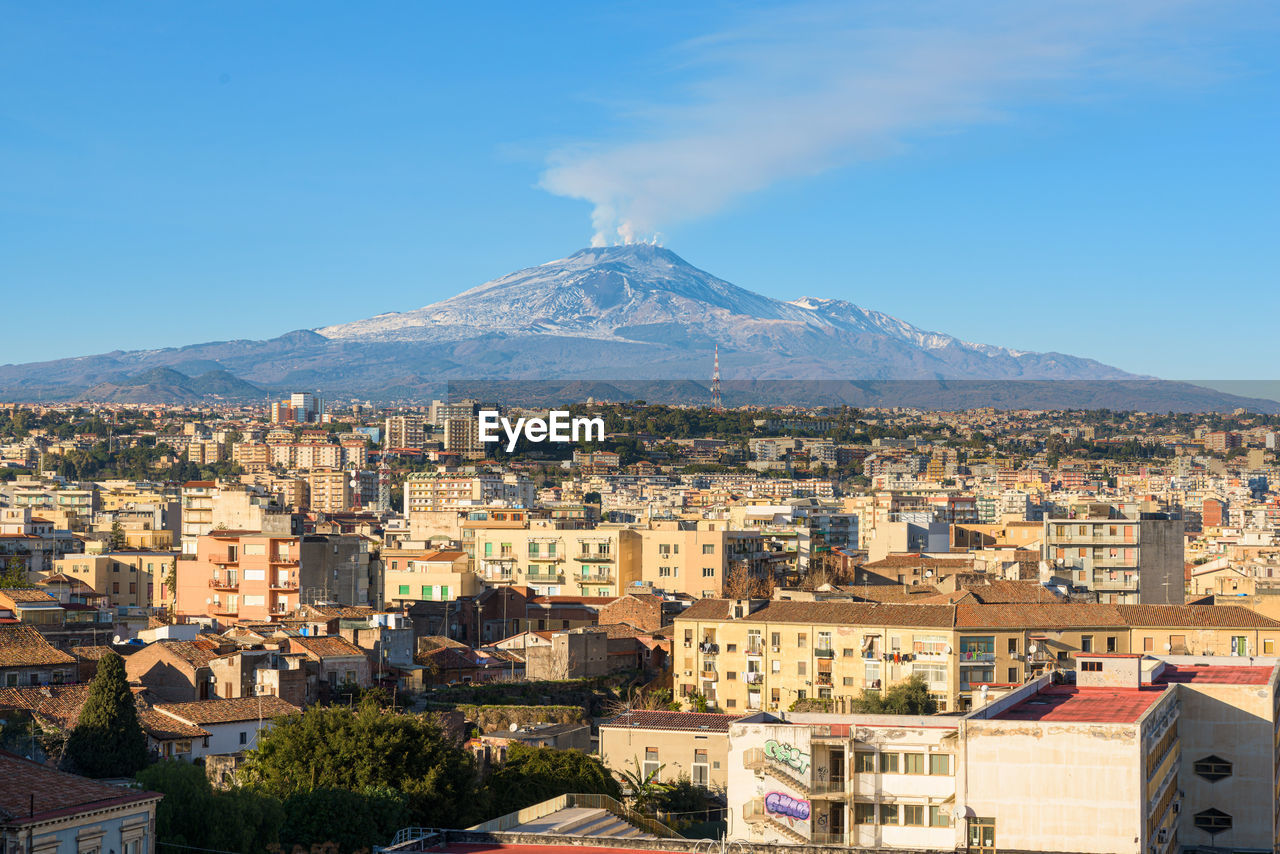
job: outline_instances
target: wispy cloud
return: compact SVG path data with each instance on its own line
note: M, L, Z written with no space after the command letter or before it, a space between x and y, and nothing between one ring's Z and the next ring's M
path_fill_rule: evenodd
M654 105L643 114L645 127L628 140L590 141L553 153L540 185L552 193L591 202L595 244L644 239L673 224L714 214L743 196L782 181L811 175L893 153L923 134L953 131L1004 119L1018 106L1038 99L1091 96L1140 79L1166 81L1200 66L1195 58L1206 30L1206 12L1221 13L1226 6L1185 0L1064 0L1046 4L1009 0L1005 2L847 3L785 7L757 14L735 28L687 42L673 50L673 65L689 78L682 103Z

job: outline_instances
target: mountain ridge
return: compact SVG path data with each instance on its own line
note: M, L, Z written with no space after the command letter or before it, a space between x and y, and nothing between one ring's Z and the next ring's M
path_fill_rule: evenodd
M302 388L337 396L382 400L419 400L445 394L449 383L476 380L573 383L651 381L661 388L688 388L679 381L707 382L717 346L724 381L844 382L849 388L869 382L1141 381L1146 379L1091 359L1060 353L1040 353L965 341L841 299L802 296L786 301L754 293L701 270L666 248L637 244L579 250L568 256L513 272L423 307L307 330L295 330L268 340L231 340L144 351L124 351L24 365L0 365L0 400L85 400L110 398L155 394L238 394ZM1234 408L1254 401L1183 384L1169 384L1142 397L1145 408ZM194 378L222 370L249 388L199 391L200 386L171 376L150 383L139 375L163 367ZM1094 392L1063 396L1063 407L1075 402L1123 408L1124 394ZM1033 398L1040 406L1054 395L1043 388ZM1017 397L995 392L995 398L1006 402ZM965 401L981 398L972 388Z

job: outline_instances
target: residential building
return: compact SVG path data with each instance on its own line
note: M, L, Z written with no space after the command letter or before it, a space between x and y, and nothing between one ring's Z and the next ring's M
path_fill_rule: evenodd
M652 521L648 527L638 529L640 540L640 581L658 590L673 594L683 594L695 598L724 596L726 580L732 570L742 571L753 578L762 578L769 572L763 537L758 530L730 530L725 522L697 520L681 521Z
M1047 518L1044 523L1043 559L1057 575L1067 578L1074 587L1098 593L1099 601L1120 604L1180 604L1185 601L1183 521L1163 514L1141 513L1134 519L1115 515L1072 518Z
M694 785L720 792L726 791L729 774L729 732L731 724L769 720L770 716L763 714L748 716L726 714L646 710L632 710L599 724L599 752L602 762L616 773L640 770L641 775L655 772L655 779L669 783L687 777Z
M75 681L78 670L77 660L71 655L55 648L31 625L0 625L0 685L7 687L56 685Z
M152 696L161 701L181 703L207 699L218 696L211 663L219 655L213 644L206 640L191 641L161 640L147 645L125 658L125 671L130 682L146 687Z
M8 752L0 752L0 844L6 852L27 852L31 854L53 854L113 851L123 854L155 854L155 810L162 794L113 785L65 773Z
M474 570L487 585L525 584L541 595L556 596L566 593L600 597L615 597L640 578L641 535L631 527L603 524L586 530L575 522L535 519L520 527L485 527L473 529Z
M469 597L478 594L483 586L478 576L470 570L467 554L460 550L384 549L381 555L382 580L380 605L402 605L417 601L451 601L459 597Z
M170 607L174 599L169 586L178 562L177 556L174 552L124 551L99 554L83 554L64 557L54 562L54 572L83 583L102 596L114 607L137 608Z
M266 695L233 699L211 699L193 702L156 704L153 708L155 712L187 727L197 727L209 733L207 740L193 756L232 755L256 748L261 731L270 729L276 719L302 713L302 709L276 696Z

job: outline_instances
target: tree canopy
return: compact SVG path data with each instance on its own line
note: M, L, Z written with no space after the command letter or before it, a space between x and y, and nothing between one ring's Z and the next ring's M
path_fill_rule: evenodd
M577 751L514 744L508 749L506 761L492 772L488 779L491 815L500 816L563 794L602 794L621 800L622 794L619 784L596 757Z
M864 690L862 696L853 700L852 709L853 713L872 714L924 715L931 715L937 713L937 703L929 693L927 685L919 675L913 675L907 680L896 684L885 691L883 695L878 691Z
M144 767L148 761L146 737L141 728L133 696L127 681L122 656L110 651L102 657L76 724L67 741L64 762L68 769L89 777L130 777Z

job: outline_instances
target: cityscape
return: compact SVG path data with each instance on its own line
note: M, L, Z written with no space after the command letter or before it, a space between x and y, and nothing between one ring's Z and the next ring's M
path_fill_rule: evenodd
M0 854L1277 854L1280 850L1280 391L1273 323L1277 300L1277 9L1254 1L913 4L779 0L722 4L182 4L148 7L0 3L0 280L7 334L0 339Z

